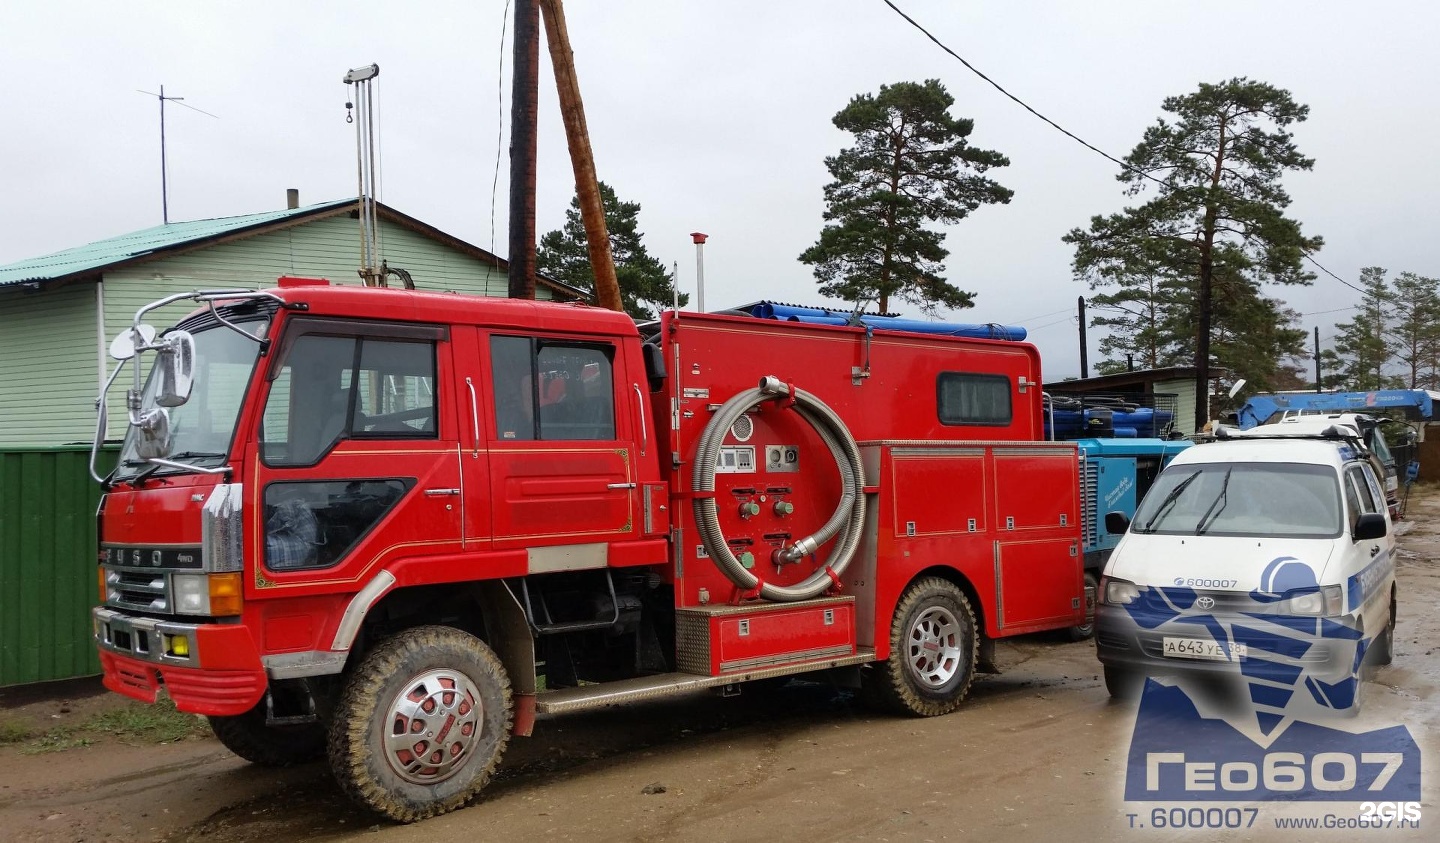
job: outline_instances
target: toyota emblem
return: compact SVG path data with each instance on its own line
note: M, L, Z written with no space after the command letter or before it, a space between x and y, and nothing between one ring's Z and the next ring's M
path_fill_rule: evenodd
M1209 610L1214 608L1215 604L1215 600L1210 597L1206 596L1198 598L1196 605L1199 608L1203 610Z

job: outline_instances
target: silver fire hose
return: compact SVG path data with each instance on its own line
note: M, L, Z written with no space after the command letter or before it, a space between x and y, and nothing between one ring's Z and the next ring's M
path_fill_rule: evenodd
M839 416L810 392L790 387L775 376L766 376L758 387L735 394L718 409L699 439L691 490L697 493L708 493L693 500L696 521L706 552L730 581L744 592L757 592L760 598L781 603L812 599L839 582L839 577L853 557L860 540L865 517L864 470L858 446ZM741 416L762 402L782 396L793 398L793 407L820 436L832 454L842 479L842 495L834 513L818 531L776 552L777 563L797 562L833 538L837 541L828 559L806 580L788 587L769 583L744 566L733 554L719 524L714 496L717 455L729 430Z

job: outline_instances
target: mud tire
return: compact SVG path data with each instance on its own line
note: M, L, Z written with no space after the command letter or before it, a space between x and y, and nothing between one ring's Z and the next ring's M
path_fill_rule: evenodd
M510 682L501 662L484 642L458 629L440 626L421 626L399 632L368 653L347 679L331 723L328 751L332 772L340 787L354 802L400 823L413 822L461 808L487 784L502 758L514 722ZM446 685L436 691L435 676L460 678L474 691L474 707L480 708L475 731L468 736L453 732L458 742L470 739L456 768L419 783L402 776L394 764L400 759L385 739L400 710L424 687L433 695L447 696ZM456 721L435 717L420 727L443 724L442 738Z
M965 594L953 583L937 577L926 577L912 583L901 597L892 621L889 658L862 672L862 698L874 708L891 713L926 717L947 714L960 706L974 678L979 641L975 615ZM936 660L927 667L923 641L936 638L937 632L942 645L955 651L953 657Z
M1140 696L1144 683L1144 676L1139 673L1132 671L1105 665L1103 669L1105 686L1110 696L1114 699L1128 701L1136 699Z
M263 698L256 706L243 714L232 716L211 716L206 718L216 738L229 750L246 761L264 767L283 768L312 761L323 756L326 750L326 734L323 726L317 723L299 725L267 726L265 702Z

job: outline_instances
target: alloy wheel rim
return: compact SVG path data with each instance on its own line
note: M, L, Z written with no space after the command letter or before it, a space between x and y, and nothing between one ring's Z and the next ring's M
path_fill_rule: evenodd
M480 736L483 719L483 707L477 685L461 672L449 669L433 669L418 675L409 680L395 696L388 707L384 730L384 754L389 767L403 779L414 784L431 785L450 779L469 758Z
M921 612L912 623L908 636L908 665L915 678L927 688L938 689L950 682L961 670L963 650L962 629L957 617L945 607L933 606Z

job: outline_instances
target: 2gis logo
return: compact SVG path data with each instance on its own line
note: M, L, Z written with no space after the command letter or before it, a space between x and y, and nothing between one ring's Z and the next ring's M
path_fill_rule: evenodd
M1362 823L1391 823L1402 822L1417 825L1422 818L1422 810L1419 802L1363 802L1360 806L1360 812L1357 819Z

